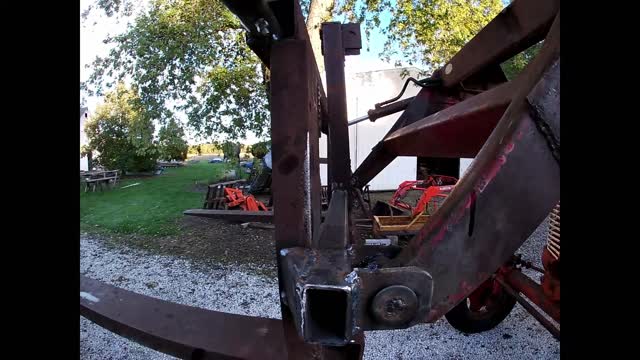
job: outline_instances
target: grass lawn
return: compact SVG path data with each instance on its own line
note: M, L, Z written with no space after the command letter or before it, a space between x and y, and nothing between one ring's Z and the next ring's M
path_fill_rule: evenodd
M208 184L216 181L223 176L225 169L230 168L228 164L212 164L205 162L189 164L183 167L166 169L162 175L145 178L123 179L114 189L102 191L84 193L84 187L80 191L80 223L81 231L150 235L154 236L172 235L178 232L178 219L184 216L182 212L187 209L201 207L205 194L202 189ZM136 183L140 185L121 188ZM196 190L196 186L200 187L200 191Z

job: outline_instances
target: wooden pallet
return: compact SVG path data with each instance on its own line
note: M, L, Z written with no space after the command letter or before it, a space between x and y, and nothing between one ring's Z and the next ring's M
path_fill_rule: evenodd
M235 181L230 181L212 184L208 185L208 189L203 207L203 209L226 210L228 209L224 191L225 188L229 187L236 188L246 186L246 180L233 180Z
M373 216L373 232L375 236L396 235L414 235L423 227L428 220L429 216L427 215L421 215L416 218L412 218L411 216Z

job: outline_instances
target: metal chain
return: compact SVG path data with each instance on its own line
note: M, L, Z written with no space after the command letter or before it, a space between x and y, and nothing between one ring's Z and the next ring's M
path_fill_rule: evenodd
M560 142L556 138L549 124L545 121L541 115L541 111L535 104L530 101L527 101L529 105L529 110L531 117L536 125L536 126L540 132L544 137L550 149L555 160L560 164Z

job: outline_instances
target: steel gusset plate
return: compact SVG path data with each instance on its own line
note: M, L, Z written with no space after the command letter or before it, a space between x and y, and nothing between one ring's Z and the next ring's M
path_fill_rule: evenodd
M392 263L393 266L417 266L426 270L433 277L433 293L431 310L423 321L433 322L449 311L507 261L543 220L560 199L560 174L559 157L554 156L547 136L538 129L542 121L551 129L559 129L560 57L560 16L558 12L540 53L515 80L517 86L512 101L469 169L439 210Z

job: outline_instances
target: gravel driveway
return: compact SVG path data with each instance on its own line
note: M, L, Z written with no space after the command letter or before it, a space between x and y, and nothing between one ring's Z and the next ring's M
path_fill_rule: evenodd
M122 246L107 246L101 240L81 234L80 245L81 260L80 267L81 274L136 292L170 301L208 309L248 315L280 318L276 279L255 275L256 271L243 266L205 266L177 257L156 255ZM392 331L366 332L365 359L558 359L560 344L518 304L510 316L491 332L466 336L456 331L443 319L435 323L419 325L409 329ZM172 359L174 358L154 351L115 335L80 317L80 353L82 359ZM546 236L546 220L520 250L526 259L539 263L539 255Z

